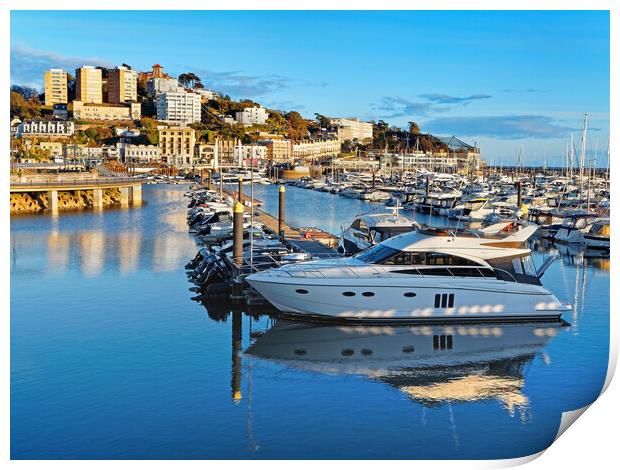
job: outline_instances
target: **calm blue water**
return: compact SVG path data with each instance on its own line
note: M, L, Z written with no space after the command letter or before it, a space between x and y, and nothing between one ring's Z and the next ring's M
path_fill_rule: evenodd
M184 186L145 186L143 208L11 218L11 450L13 459L160 458L502 458L527 455L545 448L555 436L562 411L579 408L593 401L602 387L607 367L609 332L609 260L585 259L578 251L562 249L563 258L546 273L543 282L561 298L577 305L565 317L572 327L502 326L495 330L471 325L450 332L407 328L379 329L292 326L265 316L227 315L229 306L206 307L193 301L183 266L197 251L185 225ZM287 222L291 225L316 226L334 232L373 205L298 188L287 188ZM255 188L267 211L277 211L276 186ZM432 335L446 333L454 336L453 351L432 352ZM553 246L534 245L537 265ZM415 356L403 356L402 345L415 346Z

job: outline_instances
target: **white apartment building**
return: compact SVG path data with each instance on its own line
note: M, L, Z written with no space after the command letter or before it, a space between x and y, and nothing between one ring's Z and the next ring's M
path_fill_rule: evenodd
M148 95L152 97L157 97L158 94L164 92L182 91L184 89L178 85L178 79L172 78L158 77L154 77L147 81L146 87Z
M329 120L331 125L337 128L337 133L339 140L343 141L348 140L355 140L362 141L366 139L373 139L373 128L371 123L364 122L357 119L334 118Z
M76 70L76 100L88 103L101 104L103 101L103 91L102 73L101 69L86 65Z
M244 161L253 160L266 160L267 150L266 146L260 145L237 145L233 150L233 158L238 164L242 166Z
M161 160L161 148L157 145L132 144L120 143L120 142L115 145L118 148L120 160L127 163L138 163L142 164L147 163L159 163Z
M201 102L200 95L194 93L182 91L175 91L173 92L167 92L159 93L157 97L157 119L171 124L186 125L201 121Z
M235 113L235 118L236 122L245 126L258 125L264 125L268 117L268 113L263 107L259 106L260 107L249 107Z
M55 136L64 137L73 135L75 131L74 122L70 121L56 121L25 121L18 124L15 130L15 136L20 137Z

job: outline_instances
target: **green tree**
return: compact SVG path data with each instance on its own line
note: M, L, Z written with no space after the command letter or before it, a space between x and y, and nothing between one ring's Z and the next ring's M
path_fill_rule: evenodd
M201 80L197 75L192 72L187 72L189 73L183 73L179 75L178 80L179 84L187 88L194 88L196 83L202 82L201 81Z
M308 127L305 119L296 111L291 111L285 115L286 118L289 124L289 137L294 140L301 140L307 137L308 131Z
M21 93L12 90L10 93L10 114L23 120L26 119L35 119L41 117L41 104L36 96L26 99Z
M148 117L144 117L140 119L140 124L143 129L149 144L153 145L157 145L159 142L159 133L157 129L157 121L154 119Z
M330 123L330 118L326 116L322 115L318 113L315 113L315 117L318 124L320 128L329 128L331 124Z
M419 126L416 122L410 121L409 123L408 121L409 127L409 133L412 134L420 134L420 130Z

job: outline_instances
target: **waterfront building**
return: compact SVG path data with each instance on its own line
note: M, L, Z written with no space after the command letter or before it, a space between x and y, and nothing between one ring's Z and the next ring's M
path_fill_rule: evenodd
M111 70L108 72L107 81L107 98L109 103L117 104L133 102L137 101L137 72L124 66L122 66Z
M73 115L75 120L136 120L141 118L141 103L136 102L132 102L126 105L92 104L77 100L73 102Z
M218 168L219 164L219 155L216 155L214 143L204 143L200 144L196 144L195 149L195 163L201 165L206 165L214 169ZM218 150L219 153L219 147Z
M174 78L159 77L155 77L150 79L146 82L146 90L148 95L155 98L157 97L159 93L166 92L179 91L183 89L178 85L178 80Z
M76 69L76 100L86 103L102 104L103 100L103 93L102 70L94 67L85 65L83 67Z
M475 171L480 169L481 163L480 148L475 145L468 144L454 136L450 137L436 137L439 141L446 145L448 150L440 152L439 155L443 155L447 153L451 154L457 160L457 168L460 170Z
M171 166L175 166L179 167L188 166L192 164L194 156L194 149L196 137L194 129L188 127L174 126L158 126L159 140L159 147L161 151L161 160Z
M352 141L356 140L360 142L368 139L372 140L373 136L373 128L371 123L364 122L357 119L351 119L335 118L330 120L330 125L336 127L338 138L342 141L348 140Z
M386 167L391 167L410 170L418 168L422 168L430 170L447 171L456 171L458 165L456 157L446 152L438 152L432 153L428 152L417 151L403 154L391 154L381 155L381 164Z
M120 160L125 163L154 164L159 164L161 160L161 148L157 145L131 144L120 142L116 144L118 151Z
M63 120L67 120L69 116L68 115L68 105L65 103L57 103L53 105L53 117L57 119Z
M231 140L218 140L218 158L221 164L226 165L236 165L237 161L234 159L235 149L239 144L241 140L235 139Z
M272 163L280 163L289 162L291 159L291 144L289 139L264 139L257 142L265 147L265 158Z
M44 83L45 105L48 106L52 106L58 103L62 103L66 104L68 101L67 73L62 69L56 68L51 68L53 69L46 70L44 74Z
M14 128L15 136L18 137L68 137L73 135L75 131L74 123L70 121L39 121L34 120L21 122Z
M323 140L303 141L293 144L293 159L303 158L313 159L339 155L341 148L341 141L338 139L321 139Z
M201 121L201 102L200 95L194 93L182 91L162 92L157 97L157 119L172 124L181 125L185 125Z
M237 162L241 166L245 166L245 162L252 160L256 161L261 159L261 161L266 159L266 147L261 145L251 144L244 144L235 146L233 153L233 160Z
M236 122L245 126L260 125L264 125L268 117L268 112L261 106L256 107L249 107L245 108L241 111L237 111L235 114L235 120Z

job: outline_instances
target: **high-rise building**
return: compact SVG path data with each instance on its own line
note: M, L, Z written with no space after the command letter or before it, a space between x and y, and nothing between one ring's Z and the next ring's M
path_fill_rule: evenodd
M51 106L58 103L62 103L66 104L68 100L67 73L61 69L52 68L46 71L44 75L44 82L45 104L47 106Z
M118 104L138 101L137 100L137 72L124 66L121 66L109 71L108 76L108 93L107 98L110 103Z
M157 119L171 124L186 125L201 121L201 100L200 95L193 93L182 91L167 92L159 93L157 97Z
M86 66L76 69L76 100L86 103L91 103L100 104L103 102L102 95L102 71L92 66Z

